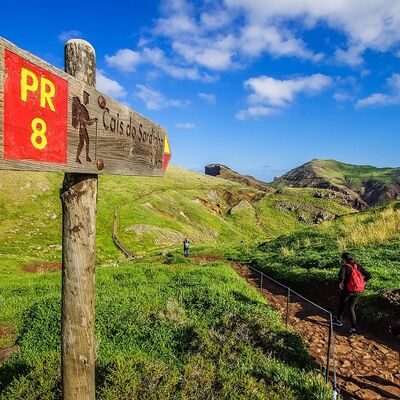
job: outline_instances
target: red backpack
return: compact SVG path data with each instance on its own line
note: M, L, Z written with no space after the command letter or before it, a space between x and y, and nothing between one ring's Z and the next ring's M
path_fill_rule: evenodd
M350 269L350 274L349 278L347 282L347 290L351 292L363 292L365 289L365 281L363 276L359 270L357 264L352 265L350 264L346 264L346 267Z

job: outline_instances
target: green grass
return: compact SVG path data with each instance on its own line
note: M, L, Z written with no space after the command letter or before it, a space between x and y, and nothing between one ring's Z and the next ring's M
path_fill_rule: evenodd
M283 329L279 316L255 291L233 272L229 265L218 262L202 265L187 262L175 264L167 263L167 257L159 257L159 263L127 263L117 268L107 267L98 269L96 279L97 398L106 400L130 398L155 399L326 399L329 393L299 337ZM0 367L0 400L35 399L41 400L60 399L60 272L32 276L15 276L0 281L1 305L3 322L14 325L21 352L14 354L8 362ZM176 254L174 262L180 261Z
M302 216L307 222L312 219L312 214L317 212L328 213L335 215L344 215L355 211L345 206L333 201L313 197L313 189L300 189L286 188L276 193L266 195L256 206L258 218L263 229L268 234L263 236L270 239L299 230L303 229L306 225L298 220L297 216ZM297 213L293 212L281 212L276 205L283 204L287 207L298 208Z
M281 211L278 206L284 204L295 208L299 206L307 220L315 210L340 215L354 212L335 201L316 199L308 189L288 189L266 195L240 212L230 213L231 208L238 201L260 193L239 184L172 167L163 178L104 176L99 177L96 253L98 269L96 310L97 372L97 394L99 399L143 398L178 399L322 399L327 393L302 343L297 336L282 329L278 314L265 304L256 292L234 274L229 267L218 262L205 266L194 265L171 250L181 245L183 237L189 237L193 248L203 252L226 253L226 248L243 241L242 247L302 230L309 225L299 221L298 211ZM1 339L2 346L11 346L16 340L22 351L1 367L0 380L1 400L28 399L58 399L60 395L60 273L28 274L22 272L21 265L61 261L61 205L58 194L63 178L61 174L0 172L0 324L14 327L14 332ZM142 263L124 264L124 259L112 242L114 210L119 209L120 223L119 234L121 242L132 251L144 257ZM110 267L118 262L124 266Z
M283 236L258 246L243 246L231 253L231 257L238 257L250 262L267 273L279 280L309 293L316 298L323 299L329 287L333 289L337 287L337 276L341 261L340 255L344 251L350 251L359 263L365 267L372 275L372 279L368 282L366 291L361 295L359 313L365 320L370 322L388 319L394 316L397 311L384 300L383 293L393 289L399 289L400 275L400 202L388 206L361 213L341 217L331 222L327 222L317 227L307 229Z
M312 170L318 176L325 179L335 185L342 188L346 187L357 192L359 192L362 187L363 182L370 181L382 182L386 184L390 184L399 181L400 177L400 168L381 168L365 165L355 165L343 163L333 160L322 160L316 159L304 164L303 168ZM279 179L272 185L277 186L282 185Z
M133 253L144 254L155 249L175 247L181 244L183 237L188 237L193 244L222 244L229 245L242 241L267 240L302 228L307 225L299 221L297 213L277 210L277 201L292 204L310 203L313 207L340 215L353 211L333 201L314 199L307 190L286 190L282 193L268 194L259 201L252 203L252 208L232 215L229 211L233 204L226 199L234 197L237 201L256 191L236 183L192 172L172 166L163 178L143 177L99 176L99 185L97 228L97 264L111 263L117 260L122 261L124 256L117 250L112 241L114 211L118 207L120 216L119 238ZM61 204L59 193L63 178L62 174L0 171L0 255L1 259L0 274L18 273L21 265L39 262L54 262L61 260Z
M346 183L352 190L358 191L360 189L362 181L373 180L380 181L389 184L397 180L400 176L400 168L381 168L365 165L356 165L341 163L334 160L313 160L312 162L314 170L322 177L332 180L336 183L342 184Z

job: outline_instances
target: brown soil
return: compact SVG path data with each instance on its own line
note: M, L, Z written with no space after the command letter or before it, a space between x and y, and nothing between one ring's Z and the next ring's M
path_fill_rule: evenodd
M197 254L199 255L195 255L188 257L192 260L198 261L201 264L205 264L211 262L224 260L224 258L220 256L213 254Z
M338 387L342 396L346 399L367 400L400 399L400 358L399 345L393 342L386 342L359 328L357 337L349 338L347 333L350 327L345 323L343 327L334 329L334 346ZM289 316L288 321L290 326L301 335L304 340L309 344L309 351L323 370L326 366L329 327L326 315L297 296L291 296ZM263 296L282 313L283 319L286 320L286 309L287 303L286 290L271 281L264 278L261 290L259 274L255 273L246 266L233 262L232 265L237 273L259 289ZM330 376L333 380L333 362L330 368Z
M42 262L44 263L31 264L27 264L22 266L21 268L24 272L31 273L36 273L40 274L41 273L52 272L61 270L61 268L62 264L58 262Z
M0 325L0 337L4 336L8 336L13 334L14 330L13 327L6 325Z
M14 346L4 349L0 349L0 363L6 362L10 358L12 354L19 351L20 349L18 345L14 345Z
M15 352L19 351L19 346L15 345L14 346L6 348L0 348L0 363L6 362L10 357ZM13 327L5 325L0 325L0 337L10 336L14 334L14 330Z

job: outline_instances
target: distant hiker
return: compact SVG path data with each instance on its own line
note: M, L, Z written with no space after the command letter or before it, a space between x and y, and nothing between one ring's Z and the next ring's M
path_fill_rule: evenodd
M341 291L337 316L333 323L335 326L342 326L342 319L344 312L346 302L349 304L350 315L351 323L350 336L356 336L356 319L355 308L359 293L365 290L365 282L371 278L371 276L364 268L357 264L354 258L347 251L341 255L343 261L339 273L339 287Z
M187 257L189 256L189 241L186 237L183 242L184 256Z

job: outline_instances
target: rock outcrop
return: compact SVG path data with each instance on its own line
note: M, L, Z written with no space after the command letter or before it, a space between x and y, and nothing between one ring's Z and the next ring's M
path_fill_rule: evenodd
M249 201L245 200L241 200L238 204L232 207L229 212L231 216L248 210L252 210L253 208Z
M251 176L246 175L242 175L232 170L228 167L224 165L220 164L210 164L205 167L205 174L211 176L218 177L245 185L264 192L273 192L274 190L271 186L264 182L258 180Z

